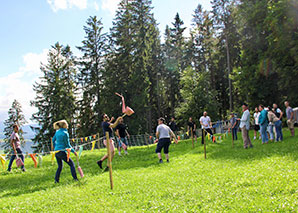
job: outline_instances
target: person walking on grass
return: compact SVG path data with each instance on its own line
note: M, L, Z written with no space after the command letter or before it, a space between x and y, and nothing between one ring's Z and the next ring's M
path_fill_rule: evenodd
M56 131L56 132L52 140L54 149L57 153L55 155L58 166L55 177L55 183L59 183L60 177L61 172L63 167L63 161L67 163L70 167L71 172L72 176L75 181L79 181L78 180L76 172L75 165L72 159L70 157L67 161L67 153L66 149L71 149L71 153L72 151L77 157L77 154L71 146L69 141L68 124L66 120L61 120L54 123L53 126Z
M196 126L195 122L192 120L192 117L189 117L187 129L187 130L190 138L191 136L191 129L192 131L193 136L195 139L195 141L197 141Z
M258 109L258 106L257 108L256 106L255 111L253 115L254 119L254 140L256 140L258 136L257 136L259 132L259 140L260 138L261 140L261 137L259 131L260 130L259 121L259 117L260 113Z
M157 156L158 154L159 163L163 163L162 157L161 154L162 148L164 151L164 153L166 157L167 162L169 163L169 147L171 143L171 138L174 138L176 145L178 142L176 136L172 130L166 125L165 124L165 119L161 117L161 118L158 119L158 125L156 131L156 137L155 144L158 140L158 142L156 150Z
M287 123L289 130L290 128L291 136L295 136L294 121L294 112L292 108L290 106L288 101L285 101L285 104L284 102L286 109Z
M121 155L121 146L124 150L126 155L128 154L127 150L128 142L127 138L131 137L130 136L127 130L126 131L126 126L123 121L123 119L122 117L119 121L119 123L116 127L116 133L115 131L117 138L118 136L118 153L120 157ZM123 148L124 147L126 148Z
M277 141L281 141L283 140L282 125L282 120L283 112L278 108L277 104L273 104L273 112L274 112L276 116L279 120L274 123L275 127L276 135L276 143Z
M13 131L10 138L10 144L12 148L12 154L9 162L7 171L10 172L11 170L12 165L14 160L15 160L17 154L21 159L24 164L24 155L22 154L21 145L21 144L18 133L19 131L19 126L16 124L14 124L13 127ZM21 168L24 173L26 171L24 165L22 165Z
M249 135L250 123L250 113L248 107L249 106L245 103L243 103L242 107L243 113L241 119L237 119L240 120L240 125L239 127L241 128L242 136L244 144L244 148L247 149L248 147L252 148L253 146L250 139Z
M265 110L263 105L261 103L259 106L260 115L259 118L260 131L261 131L262 144L268 143L268 141L267 128L269 122L268 121L268 115L267 117L268 113L267 110Z
M109 145L111 153L111 159L113 159L115 153L114 142L112 138L112 134L113 130L111 130L117 126L119 122L122 117L118 117L115 122L116 123L112 123L110 122L111 120L107 114L103 114L102 117L102 121L103 119L102 126L104 135L104 137L107 131L109 135ZM101 158L101 160L97 161L98 166L102 169L103 169L102 165L103 161L107 159L108 157L108 153ZM104 141L104 145L107 146L107 141L105 137ZM108 164L105 170L106 171L110 170L109 169L109 165Z
M213 134L211 129L212 125L212 123L210 117L208 116L206 111L204 111L203 114L203 116L201 116L200 121L201 126L202 130L202 137L203 135L204 134L206 135L208 133L209 133L213 142L216 143L215 139L214 141L213 138ZM202 139L201 143L204 144L203 138L204 138L203 136Z
M233 140L238 140L237 135L238 128L237 123L237 119L234 114L235 113L231 113L230 123L231 127L231 131Z

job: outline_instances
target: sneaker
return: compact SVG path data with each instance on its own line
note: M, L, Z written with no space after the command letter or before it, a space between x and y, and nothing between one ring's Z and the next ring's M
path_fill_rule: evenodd
M26 172L26 169L24 168L20 169L24 172Z
M55 179L55 184L58 184L59 182L60 181L56 181Z
M250 145L250 148L253 148L253 145Z
M167 163L169 163L169 159L167 159Z
M256 140L256 136L255 135L253 139Z
M159 163L163 163L163 160L161 159L160 158Z
M98 166L102 169L103 169L102 166L102 161L100 160L101 161L97 161Z
M109 171L109 167L108 166L104 169L104 173L105 172Z
M128 153L129 152L125 151L125 155L128 155Z
M118 155L121 156L121 154L122 153L118 152Z

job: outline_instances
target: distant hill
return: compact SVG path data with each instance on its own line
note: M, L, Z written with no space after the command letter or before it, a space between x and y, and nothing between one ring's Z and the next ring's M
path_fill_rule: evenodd
M24 134L24 139L29 140L33 139L35 136L35 132L31 130L33 129L30 128L30 126L38 127L38 125L36 124L29 124L31 125L26 125L22 127L24 132L27 134ZM3 122L0 122L0 139L3 139L4 137L4 129L5 127Z

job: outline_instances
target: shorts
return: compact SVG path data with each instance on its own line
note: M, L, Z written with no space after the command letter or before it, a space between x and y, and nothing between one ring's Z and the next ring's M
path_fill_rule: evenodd
M287 120L287 124L289 129L294 129L294 121L292 120Z
M110 149L112 153L115 149L114 144L114 143L113 139L110 139ZM107 142L105 138L104 143L104 144L107 148Z
M257 131L261 130L260 129L260 126L256 124L254 126L254 130Z
M122 147L122 143L124 143L127 147L128 145L128 141L126 137L122 138L119 139L118 137L118 146L121 147Z
M156 153L161 153L161 150L164 149L164 153L167 154L169 153L169 147L171 143L170 138L162 138L160 139L159 139L156 150Z

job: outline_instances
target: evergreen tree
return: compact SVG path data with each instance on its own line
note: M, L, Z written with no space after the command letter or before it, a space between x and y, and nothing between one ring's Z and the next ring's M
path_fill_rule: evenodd
M115 106L118 107L119 105L119 98L114 95L116 91L124 95L127 105L131 105L135 112L133 119L129 119L127 123L131 129L130 132L134 133L151 132L153 129L152 123L158 117L157 74L161 69L161 55L159 35L156 22L151 11L151 1L147 0L136 0L128 1L124 0L120 2L113 26L111 30L111 42L113 46L109 55L108 64L105 74L105 94L108 101L107 106L112 106L106 111L115 112ZM113 84L108 83L113 81ZM116 111L120 111L120 108Z
M85 135L89 135L97 133L101 123L102 105L103 76L105 60L106 50L106 34L102 33L103 28L102 23L96 16L88 18L87 22L87 26L84 26L84 30L86 35L84 40L82 42L82 46L77 47L83 54L78 63L79 67L78 81L83 94L82 99L78 102L79 110L79 128L78 132L81 136Z
M186 28L187 27L183 27L184 22L180 18L178 12L175 17L175 22L172 23L173 27L172 28L166 27L165 34L165 44L163 45L164 57L164 63L165 69L163 77L165 78L166 89L165 94L167 97L164 98L168 101L168 107L167 114L174 115L174 111L178 104L181 100L180 87L180 76L182 72L190 63L187 63L188 59L185 58L186 52L186 43L183 34Z
M10 137L13 131L13 125L16 124L19 126L19 134L18 132L21 141L24 142L24 136L22 136L26 133L22 130L22 126L28 121L26 121L22 111L22 107L20 103L16 100L14 100L11 107L8 112L8 119L4 121L4 127L5 125L4 132L5 137L4 140L5 140L4 149L8 149L10 146Z
M70 137L72 137L72 133L74 118L76 107L75 103L76 89L75 79L76 73L73 56L69 46L63 46L58 43L56 43L48 53L48 63L45 65L42 64L40 69L44 73L39 82L34 83L33 89L36 93L36 99L31 101L31 105L36 107L39 111L32 115L32 120L36 122L41 128L33 140L37 145L37 150L49 151L50 147L50 138L54 135L55 131L53 128L53 123L64 118L69 124L69 131Z

